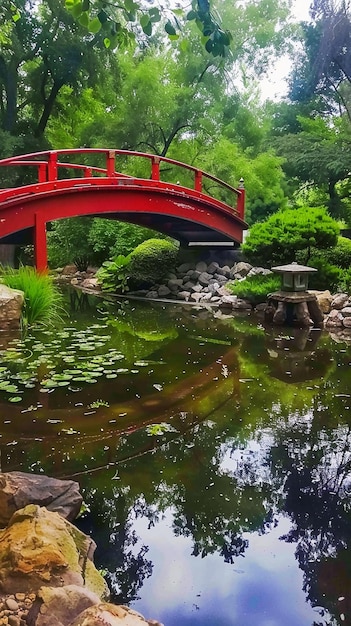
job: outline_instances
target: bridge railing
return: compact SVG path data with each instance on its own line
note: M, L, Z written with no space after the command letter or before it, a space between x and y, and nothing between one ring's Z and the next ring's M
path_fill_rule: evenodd
M151 154L126 150L91 148L72 149L40 152L15 156L0 160L0 187L0 198L5 194L10 197L12 187L14 196L19 186L25 186L37 183L54 183L59 180L78 178L106 177L111 178L127 178L153 181L178 185L191 189L200 194L205 194L230 206L240 219L244 217L245 191L241 180L239 188L234 187L212 175L195 167L169 158ZM8 168L21 168L20 176L13 177L2 177L1 172ZM1 178L6 182L6 190L1 184ZM33 168L32 173L28 175L28 168ZM117 164L121 166L122 171L118 171ZM78 164L77 159L85 161Z

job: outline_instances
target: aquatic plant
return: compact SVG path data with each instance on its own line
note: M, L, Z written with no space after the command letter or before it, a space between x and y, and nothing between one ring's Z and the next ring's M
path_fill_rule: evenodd
M38 273L33 267L25 266L21 266L18 270L8 267L0 269L0 280L9 287L20 290L24 292L24 302L21 321L23 327L31 326L39 323L47 325L52 325L60 321L63 313L62 296L53 281L51 275L44 273Z

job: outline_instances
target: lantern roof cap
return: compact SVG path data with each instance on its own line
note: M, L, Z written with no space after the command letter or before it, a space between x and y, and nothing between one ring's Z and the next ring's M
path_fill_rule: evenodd
M274 272L281 273L290 273L295 274L308 273L312 273L318 271L316 268L301 265L295 262L289 264L280 266L273 267L270 269Z

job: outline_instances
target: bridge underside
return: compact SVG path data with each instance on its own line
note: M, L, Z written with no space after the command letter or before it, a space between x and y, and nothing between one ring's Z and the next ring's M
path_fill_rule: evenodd
M180 242L182 246L197 247L230 248L239 246L240 242L234 240L227 235L199 224L192 223L187 220L171 217L167 219L162 216L139 215L135 216L131 214L127 216L121 214L113 215L109 214L105 215L98 214L90 217L94 217L126 222L152 229L156 231L169 236ZM0 244L31 245L34 241L34 227L30 227L13 233L4 237L0 238Z

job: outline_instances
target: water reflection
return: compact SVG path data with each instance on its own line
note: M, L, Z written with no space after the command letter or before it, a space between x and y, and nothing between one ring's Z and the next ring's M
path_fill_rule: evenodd
M123 354L120 371L113 379L102 376L97 385L81 385L80 390L55 389L30 412L28 407L34 398L42 398L39 385L25 393L20 407L7 404L0 446L3 468L42 471L59 476L76 476L91 510L79 523L85 531L92 533L98 545L97 564L106 569L114 600L131 603L144 613L168 624L211 624L233 626L244 624L305 626L350 623L350 492L351 442L349 369L351 348L347 343L336 344L325 332L265 329L253 318L232 318L186 309L119 304L100 313L92 325L105 354L118 347ZM99 397L109 404L89 409ZM68 332L66 353L73 341ZM87 310L78 313L87 322Z

